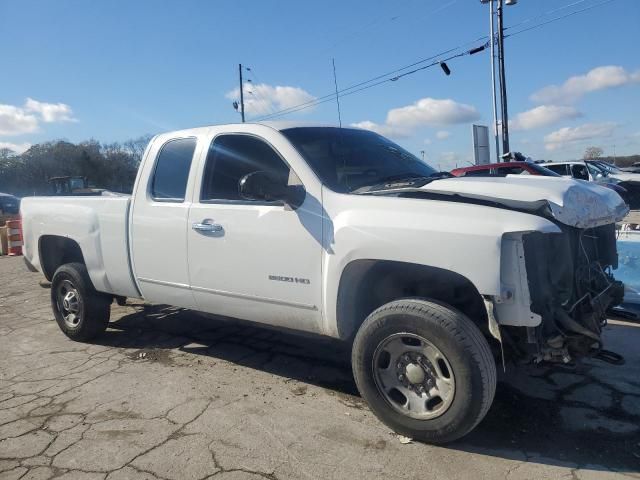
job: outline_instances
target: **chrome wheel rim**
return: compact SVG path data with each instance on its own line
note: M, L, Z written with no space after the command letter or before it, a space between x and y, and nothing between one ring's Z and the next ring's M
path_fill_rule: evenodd
M66 325L70 328L77 328L81 320L82 304L82 300L78 291L69 280L64 280L58 287L56 294L58 309Z
M455 393L455 379L453 370L448 360L440 350L422 336L411 333L398 333L385 338L378 346L373 356L373 365L374 379L379 392L395 411L410 417L423 420L436 418L444 414L452 404Z

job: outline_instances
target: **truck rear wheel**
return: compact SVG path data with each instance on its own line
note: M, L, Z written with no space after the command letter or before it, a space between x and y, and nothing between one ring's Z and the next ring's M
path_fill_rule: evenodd
M419 299L404 299L388 303L370 314L360 328L355 338L352 353L353 372L359 391L377 417L396 432L409 437L431 443L444 443L453 441L467 434L483 419L492 403L496 386L496 371L495 362L487 341L474 323L462 313L448 306L431 301Z
M91 282L85 265L81 263L70 263L61 266L57 269L52 280L51 289L51 301L55 318L61 330L72 340L84 342L96 337L105 331L109 321L110 313L111 297L96 291Z

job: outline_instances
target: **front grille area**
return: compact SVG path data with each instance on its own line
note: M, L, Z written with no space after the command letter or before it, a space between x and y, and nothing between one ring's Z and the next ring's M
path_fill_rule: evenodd
M612 271L617 265L615 226L612 224L589 229L577 229L563 226L563 232L553 234L534 232L523 236L523 242L531 302L531 310L542 317L542 324L535 330L539 354L543 360L559 361L596 353L602 348L601 333L606 321L606 310L622 301L624 288L621 282L615 280Z

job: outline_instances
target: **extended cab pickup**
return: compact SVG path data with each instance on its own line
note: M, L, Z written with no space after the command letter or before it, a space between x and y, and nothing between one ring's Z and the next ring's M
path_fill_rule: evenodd
M606 309L622 301L623 285L611 275L617 264L615 225L628 211L618 194L595 185L554 177L456 178L436 171L394 143L374 133L359 129L267 124L239 124L192 129L155 136L147 148L131 196L26 198L22 204L26 261L52 281L52 305L58 325L70 339L86 341L106 330L112 301L132 297L352 341L352 365L357 386L375 414L398 433L431 442L447 442L465 435L482 419L491 404L496 386L496 362L511 356L530 361L567 362L600 352Z

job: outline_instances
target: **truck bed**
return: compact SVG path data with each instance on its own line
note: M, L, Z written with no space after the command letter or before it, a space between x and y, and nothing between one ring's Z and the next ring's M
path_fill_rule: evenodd
M47 238L54 236L69 239L77 243L81 249L92 283L98 291L129 297L141 297L132 276L130 264L128 230L128 217L130 205L130 197L125 195L103 195L94 197L28 197L22 200L21 213L23 218L24 254L27 261L37 269L46 273L40 259L40 253Z

